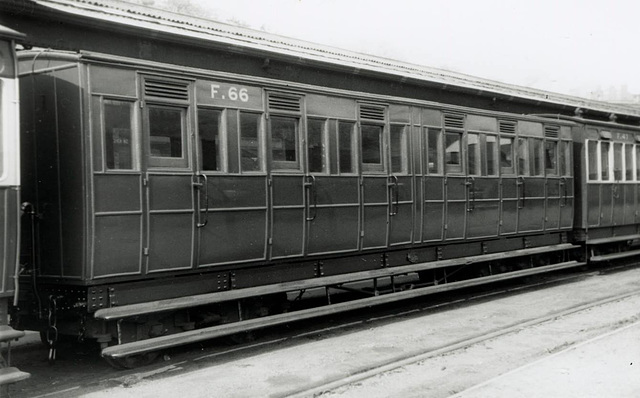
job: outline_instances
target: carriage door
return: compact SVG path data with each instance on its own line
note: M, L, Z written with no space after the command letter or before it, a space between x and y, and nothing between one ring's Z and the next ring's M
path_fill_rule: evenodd
M543 130L541 124L527 121L520 121L517 142L518 166L517 188L518 206L518 232L542 231L544 227L546 191L543 156Z
M144 135L143 152L145 154L143 184L146 190L145 201L146 235L146 246L144 250L148 272L190 268L193 262L194 233L195 229L194 194L194 168L191 150L192 146L189 133L190 124L190 83L184 81L142 76L144 97L142 113L142 122Z
M496 132L497 124L494 118L472 115L468 115L467 120L467 126L468 130L466 138L467 170L467 176L465 184L467 201L466 206L467 216L465 238L491 237L497 236L500 216L500 197L498 165L498 140Z
M389 137L390 173L388 179L389 226L388 239L389 245L405 244L412 242L413 230L413 207L414 202L413 193L413 178L411 174L411 160L409 148L410 126L410 111L409 107L391 105L389 111L391 120Z
M556 126L545 126L544 158L546 181L547 197L545 223L545 230L550 231L559 229L560 225L560 217L561 207L566 206L566 180L559 171L558 153L559 145L558 139L560 129Z
M388 224L391 211L391 193L400 183L387 173L386 148L385 142L386 112L386 107L366 104L360 104L359 111L359 118L361 161L362 222L362 249L387 247Z
M460 239L464 237L467 209L467 185L468 179L465 175L463 159L464 159L463 152L464 116L458 115L444 114L444 124L445 128L444 137L445 172L446 210L445 239Z
M304 175L302 153L302 97L296 94L268 92L267 148L270 179L271 217L270 258L282 258L302 255L304 250L305 232L305 224L307 215L306 196L308 191L305 187L305 183L310 183Z

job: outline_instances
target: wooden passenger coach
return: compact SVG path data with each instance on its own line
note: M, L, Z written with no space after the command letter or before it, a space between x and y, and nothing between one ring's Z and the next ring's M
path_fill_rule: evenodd
M46 331L47 340L57 332L95 339L103 345L103 355L125 367L135 363L137 354L222 335L455 288L584 265L576 249L594 244L609 235L636 235L637 222L630 209L635 184L618 184L612 167L606 181L582 179L586 164L581 147L606 138L602 131L623 132L604 122L615 112L620 123L638 123L640 111L530 90L327 48L196 19L175 20L176 16L133 6L124 10L111 3L62 0L21 2L29 9L0 4L30 36L31 49L20 52L20 65L23 137L23 199L29 202L23 250L28 272L21 304L20 325ZM373 287L358 290L366 299L293 312L286 294L301 296L308 290L325 289L328 304L335 289L350 290L365 280ZM597 191L602 216L594 232L584 199ZM399 292L394 279L416 273L423 288ZM606 156L614 165L616 149L626 154L631 148L614 144ZM579 107L594 122L572 117ZM622 215L612 208L623 197ZM44 23L52 18L60 22L54 28ZM530 116L526 114L554 114L562 117ZM632 137L611 139L632 143Z

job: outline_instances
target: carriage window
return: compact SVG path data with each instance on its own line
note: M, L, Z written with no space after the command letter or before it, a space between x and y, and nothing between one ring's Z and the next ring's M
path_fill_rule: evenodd
M518 138L518 171L519 175L525 175L525 176L529 175L529 168L530 167L529 160L529 152L528 147L529 149L528 140L525 138Z
M623 167L623 143L614 143L613 148L614 153L613 164L614 181L621 181L624 174Z
M367 171L384 171L383 158L382 152L383 148L382 141L382 137L383 127L378 125L369 125L363 124L361 127L361 135L362 157L363 169Z
M151 157L150 162L150 166L188 167L187 148L185 125L185 109L172 107L154 106L148 106L149 152Z
M610 161L609 157L610 149L610 142L601 142L600 145L601 149L600 153L601 165L601 181L610 181Z
M588 180L592 181L596 181L598 178L598 164L597 157L598 153L597 146L597 141L588 141L587 145L588 147L587 155L588 157Z
M310 119L308 122L307 135L308 133L308 153L309 171L314 172L321 173L326 171L327 166L325 138L326 135L325 130L325 121L323 120Z
M480 138L478 134L469 133L467 137L467 159L468 169L469 175L481 175Z
M544 175L543 154L543 140L539 139L531 139L532 143L532 154L533 166L532 175L536 176L540 176Z
M271 147L271 152L273 164L273 168L281 169L300 170L300 165L298 150L299 122L297 118L289 117L271 116L270 121Z
M461 152L461 143L462 133L452 132L445 132L445 165L447 174L454 173L459 173L458 174L463 172Z
M391 164L392 172L396 173L405 174L408 172L408 159L407 136L405 126L392 125L390 131L391 145L390 149L391 153Z
M558 142L554 141L546 141L544 151L545 169L547 175L558 175Z
M438 174L442 173L442 169L441 165L442 159L441 155L442 141L442 134L441 130L437 129L427 129L427 151L428 173L431 174Z
M633 156L633 145L631 144L625 144L625 177L626 181L633 181L634 179L634 174L633 176L634 171Z
M640 145L635 145L635 157L636 165L635 163L636 173L636 181L640 181Z
M514 164L513 160L514 146L514 138L502 137L500 139L500 165L502 174L515 174Z
M497 142L497 137L490 135L486 135L486 155L487 171L487 175L492 176L498 176L498 159L497 155L498 151Z
M103 107L105 139L106 165L107 169L118 170L132 170L135 166L134 158L135 154L134 149L132 131L132 103L113 100L103 100Z
M260 134L261 117L259 114L240 112L240 148L241 172L260 171L262 170L262 159L260 147Z
M340 173L355 173L356 171L354 167L355 163L354 158L355 150L354 152L355 144L354 123L346 122L339 122L338 134L339 168Z
M560 175L566 176L571 174L571 156L570 152L571 148L571 143L566 141L560 141L559 145L559 157L558 161L560 169Z
M220 134L221 136L221 117L222 113L220 110L198 109L198 131L200 139L200 147L203 170L218 171L222 171L222 152Z

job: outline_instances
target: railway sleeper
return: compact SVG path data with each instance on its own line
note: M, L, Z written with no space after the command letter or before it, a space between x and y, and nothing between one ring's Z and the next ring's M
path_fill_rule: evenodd
M443 278L437 283L423 281L409 288L405 285L396 286L394 278L401 273L400 268L388 276L392 284L384 290L378 290L378 278L367 278L375 283L372 291L346 288L366 297L332 304L329 289L344 289L344 284L323 284L327 298L327 305L290 311L283 303L282 296L272 295L273 302L246 305L248 300L262 300L255 297L236 297L222 304L227 306L225 314L233 314L232 307L238 306L234 316L212 315L208 322L201 314L197 321L185 318L183 325L189 325L181 330L165 330L164 325L182 325L174 320L164 322L161 318L190 312L177 309L208 308L196 299L178 307L175 299L146 304L156 309L165 307L164 311L144 314L141 307L105 309L95 314L97 318L110 320L109 324L117 328L118 340L103 348L102 355L111 365L128 368L143 365L150 362L163 350L177 346L243 333L247 333L264 328L368 307L443 292L489 283L524 277L576 267L585 266L583 262L569 261L547 264L540 264L535 250L519 260L510 257L511 267L504 266L505 261L489 260L482 262L471 259L464 264L449 265L448 269L431 269L449 275L446 284ZM300 297L305 289L284 289L281 285L279 293L300 291ZM114 315L116 309L120 310L117 315L130 314L126 317ZM212 299L207 295L202 295L204 299ZM564 258L559 252L557 258ZM326 281L334 277L326 277ZM496 269L492 270L492 263Z

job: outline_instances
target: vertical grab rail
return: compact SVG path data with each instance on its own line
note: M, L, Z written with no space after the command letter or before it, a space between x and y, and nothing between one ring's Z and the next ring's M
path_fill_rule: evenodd
M196 225L198 228L202 228L207 225L208 221L209 207L208 182L208 178L206 174L200 173L195 175L197 181L193 183L194 188L200 191L202 190L202 187L204 187L205 203L205 215L204 222L201 221L200 212L200 206L198 201L197 212L197 219L198 221ZM199 182L202 177L203 182Z
M562 197L560 203L560 207L564 207L566 206L568 201L567 196L568 198L567 182L567 178L563 176L561 178L559 183Z
M475 178L472 176L468 176L465 185L467 189L467 198L468 196L467 205L467 212L472 212L475 208L475 199L476 195L475 186Z
M398 214L399 204L399 182L398 177L394 175L390 175L388 178L387 184L389 191L388 201L389 209L389 216L394 216ZM395 193L395 200L393 199Z
M525 207L525 203L526 199L525 194L525 179L523 176L519 176L517 181L518 191L518 209L521 209Z
M317 213L317 198L316 177L312 175L306 175L304 185L306 197L305 203L306 211L306 215L305 217L306 221L312 221L316 219ZM310 201L312 195L313 197L313 214L311 217L311 210Z

